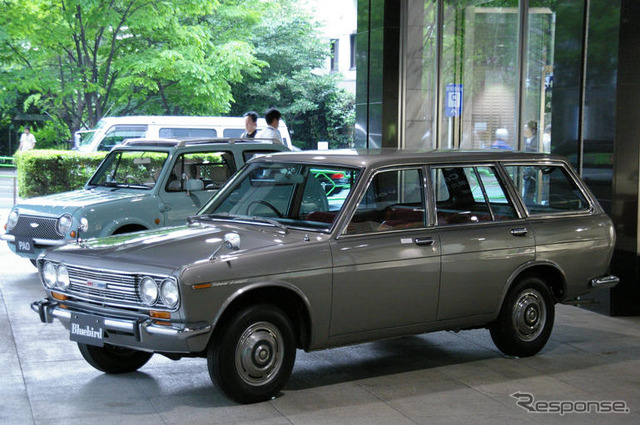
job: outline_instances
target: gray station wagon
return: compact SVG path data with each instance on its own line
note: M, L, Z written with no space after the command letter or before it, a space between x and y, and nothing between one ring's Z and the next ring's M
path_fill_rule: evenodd
M84 238L112 235L185 223L186 217L197 212L247 160L258 154L289 150L280 144L250 140L220 139L183 140L167 139L131 139L110 152L87 183L83 189L22 200L11 210L6 227L6 233L1 236L16 254L28 258L35 264L35 260L45 249L72 241L82 233Z
M273 397L284 387L292 370L297 349L316 350L385 338L435 331L488 328L497 347L510 356L531 356L543 349L553 328L555 303L572 299L596 287L613 287L619 280L607 273L615 238L612 222L566 161L556 156L507 152L444 152L419 153L401 152L314 152L265 155L250 162L184 226L83 241L47 253L37 261L47 297L31 305L43 322L62 321L88 363L106 373L132 372L143 366L155 352L171 358L207 357L210 376L223 392L239 402L255 402ZM326 178L340 179L341 191L336 195Z

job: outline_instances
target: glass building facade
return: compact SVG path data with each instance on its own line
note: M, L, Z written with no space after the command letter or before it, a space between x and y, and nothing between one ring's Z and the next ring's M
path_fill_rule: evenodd
M640 78L637 43L640 1L626 0L358 0L356 114L356 147L383 147L423 149L501 149L557 153L567 157L587 182L604 207L620 225L618 231L619 246L613 264L620 268L619 259L632 254L632 268L627 257L624 263L628 269L617 274L630 273L623 288L599 292L591 302L596 310L614 314L629 314L629 309L616 298L640 300L638 216L638 139L621 141L621 135L631 132L630 113L634 123L640 121L640 110L620 109L621 100L629 94L621 88L620 74L624 72L634 90ZM628 155L635 155L632 177L626 178L615 172L626 161L624 167L630 167ZM630 311L640 315L639 302Z

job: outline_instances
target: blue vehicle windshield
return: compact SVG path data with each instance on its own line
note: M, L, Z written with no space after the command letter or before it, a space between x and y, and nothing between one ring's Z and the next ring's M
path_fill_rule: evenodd
M89 182L89 186L95 187L99 186L121 188L132 188L136 189L149 190L155 187L159 176L168 156L167 152L143 151L113 151L107 156Z

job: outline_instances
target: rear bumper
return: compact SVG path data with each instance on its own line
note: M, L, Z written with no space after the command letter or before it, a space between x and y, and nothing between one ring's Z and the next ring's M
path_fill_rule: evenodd
M136 319L111 316L104 316L105 342L109 344L151 352L176 353L187 353L200 352L206 349L212 328L211 324L204 322L199 323L162 325L149 318L140 318ZM73 313L96 314L95 312L68 307L64 308L56 301L48 299L42 299L31 304L31 309L38 314L42 323L52 323L54 319L58 319L68 328Z
M611 288L616 286L619 282L619 278L615 276L611 275L601 277L592 279L589 283L590 288Z

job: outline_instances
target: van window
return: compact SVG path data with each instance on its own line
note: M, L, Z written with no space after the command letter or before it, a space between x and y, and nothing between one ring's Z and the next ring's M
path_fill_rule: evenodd
M240 138L245 131L244 129L240 128L229 128L223 130L223 137L228 138Z
M159 128L159 137L164 138L178 138L176 139L185 138L217 138L217 131L212 128Z
M112 127L107 131L98 148L99 151L109 151L116 145L120 144L124 139L133 138L142 138L146 136L147 129L147 125L118 125Z

